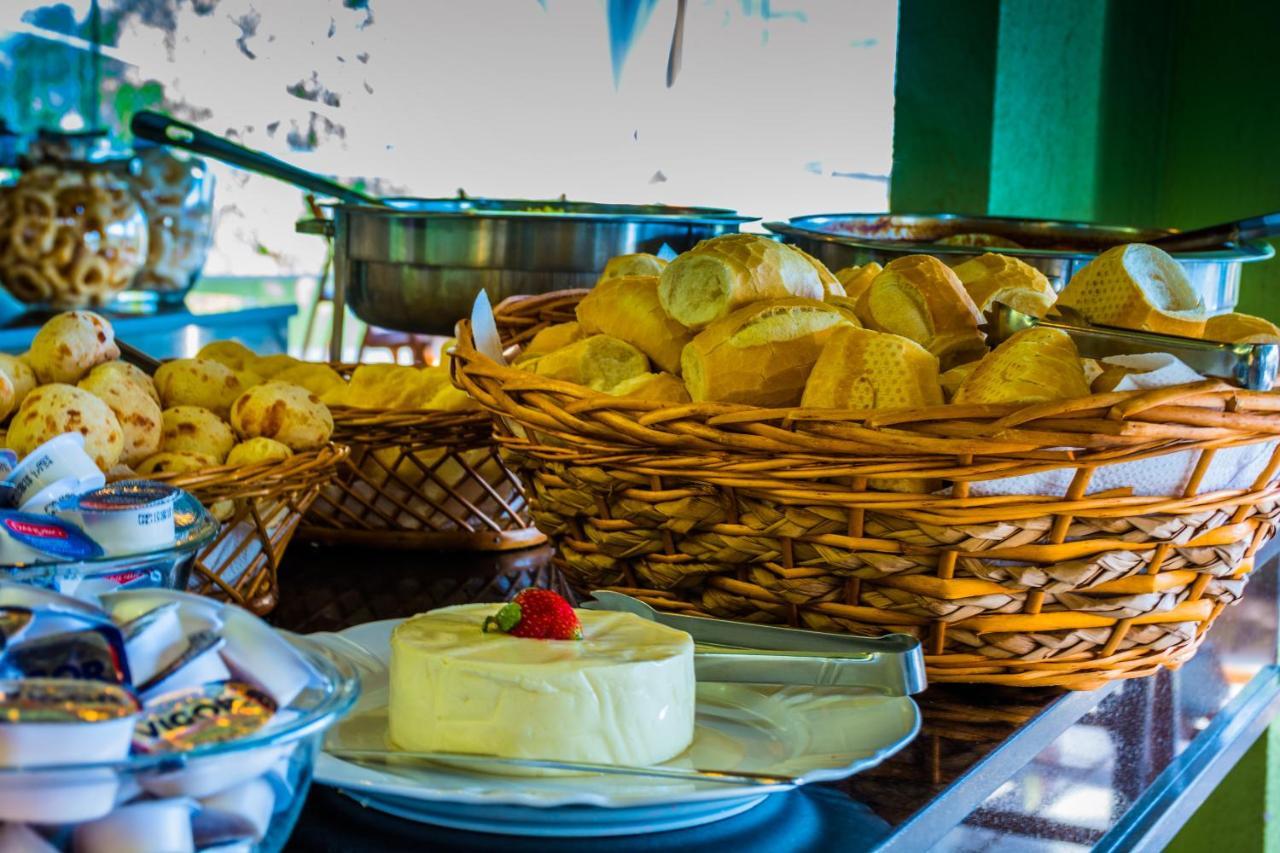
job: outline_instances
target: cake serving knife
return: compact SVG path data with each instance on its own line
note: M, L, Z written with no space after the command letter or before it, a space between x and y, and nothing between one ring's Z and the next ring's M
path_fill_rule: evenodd
M1201 375L1226 379L1250 390L1271 390L1280 372L1280 344L1226 343L1090 324L1078 315L1061 307L1054 309L1065 316L1040 319L1017 311L997 302L986 314L986 330L990 345L999 344L1018 332L1036 326L1059 329L1070 335L1081 357L1100 359L1112 356L1154 353L1167 353L1174 356Z
M744 786L788 788L804 784L803 778L738 770L719 770L662 766L633 766L586 762L502 757L494 755L473 753L403 751L398 750L345 748L326 745L323 751L332 757L358 764L414 767L422 764L463 766L484 772L486 768L557 770L588 774L616 775Z
M631 596L605 589L592 592L594 600L583 603L584 609L627 612L689 633L695 642L695 669L698 680L743 683L868 687L889 695L902 696L922 692L927 685L920 641L906 634L892 634L880 637L862 637L664 613Z

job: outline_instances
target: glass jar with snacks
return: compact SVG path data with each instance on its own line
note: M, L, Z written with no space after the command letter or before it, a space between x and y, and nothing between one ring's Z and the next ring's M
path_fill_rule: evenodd
M147 216L149 231L149 248L146 263L133 282L132 291L150 295L160 303L180 302L199 277L208 253L212 232L214 179L204 160L161 146L139 144L136 165L129 180Z
M30 148L22 174L9 186L0 186L0 282L18 301L43 307L64 308L105 305L131 282L147 258L148 234L145 214L127 180L128 161L106 150L103 137L91 134L42 134Z

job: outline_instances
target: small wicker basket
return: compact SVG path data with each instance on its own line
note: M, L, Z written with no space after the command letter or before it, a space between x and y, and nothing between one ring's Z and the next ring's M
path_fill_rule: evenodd
M614 397L498 364L479 353L464 320L453 359L454 381L494 415L496 436L529 489L534 520L556 545L558 565L578 591L609 587L635 595L657 607L687 613L861 634L904 631L922 638L932 680L1088 689L1112 679L1142 676L1189 659L1221 609L1240 598L1257 549L1272 536L1280 509L1280 395L1242 391L1215 380L1149 391L1116 392L1046 404L952 405L909 411L776 410L716 403L671 404ZM496 313L508 339L526 340L547 323L563 321L579 292L507 300ZM1181 471L1163 491L1112 484L1118 472L1166 472ZM1027 485L1048 478L1059 481L1059 494L1039 494Z
M197 472L151 475L147 478L188 490L223 523L217 538L196 556L190 583L191 591L234 602L260 615L272 611L279 599L278 570L286 548L323 485L332 480L348 451L343 445L331 443L318 450L298 453L286 460L238 466L220 466Z
M501 551L537 545L547 541L528 518L524 487L499 456L488 414L480 410L463 412L379 410L333 407L334 439L350 448L350 454L310 508L300 535L309 540L335 543L366 544L388 548ZM355 365L334 365L339 372L349 375Z

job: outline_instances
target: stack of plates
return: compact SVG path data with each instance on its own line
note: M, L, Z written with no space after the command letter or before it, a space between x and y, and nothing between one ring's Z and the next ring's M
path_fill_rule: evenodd
M326 754L318 757L315 780L339 789L370 808L412 820L460 829L506 834L568 837L627 835L692 827L740 814L785 788L623 776L497 776L433 765L374 767L354 764ZM805 783L840 779L878 764L907 744L919 730L920 712L910 697L891 697L853 688L699 683L697 697L697 729L690 749L664 766L750 772L798 778ZM339 633L310 636L360 671L363 693L352 715L333 729L327 742L333 749L386 749L390 633L401 620L384 620L355 627Z

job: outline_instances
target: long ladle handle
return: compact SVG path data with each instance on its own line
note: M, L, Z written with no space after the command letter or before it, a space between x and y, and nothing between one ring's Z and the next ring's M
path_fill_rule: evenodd
M180 148L248 170L281 180L323 196L356 203L383 205L383 201L258 151L244 147L197 127L174 119L160 113L143 110L133 115L130 128L135 136L154 142Z
M1280 212L1273 212L1236 221L1171 234L1151 242L1168 251L1189 251L1222 247L1223 244L1265 238L1280 234Z

